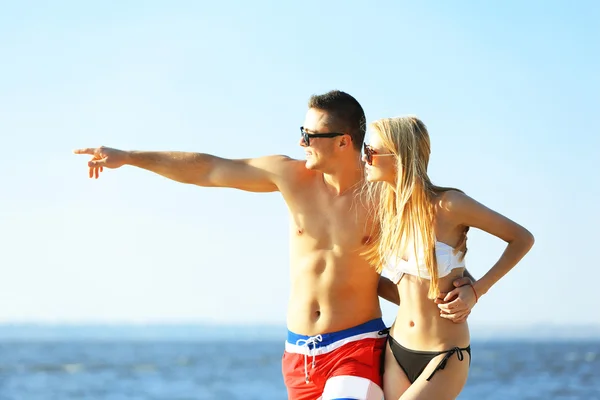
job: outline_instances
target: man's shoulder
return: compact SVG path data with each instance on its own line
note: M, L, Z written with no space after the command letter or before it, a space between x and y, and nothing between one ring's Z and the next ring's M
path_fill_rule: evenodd
M294 181L305 176L308 171L305 166L305 161L292 158L286 155L269 155L250 160L250 164L261 168L280 178L289 181Z
M306 168L306 160L295 159L285 155L273 155L267 157L270 168L280 180L279 183L279 187L286 186L289 188L295 188L297 189L313 183L315 179L318 179L321 172Z
M276 162L295 163L299 163L302 161L295 159L294 159L289 156L281 154L274 154L270 155L264 155L253 159L256 160L260 160L270 162Z
M243 161L251 165L260 167L264 169L277 171L283 168L296 168L301 165L302 162L285 155L275 154L277 155L268 155L252 158L248 158Z
M286 155L271 155L262 157L262 160L277 170L281 172L290 172L301 171L304 167L304 161L292 158Z

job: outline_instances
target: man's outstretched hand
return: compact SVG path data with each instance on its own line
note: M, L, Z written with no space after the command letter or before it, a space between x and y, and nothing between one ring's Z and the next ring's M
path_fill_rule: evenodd
M435 302L440 310L440 316L450 320L455 323L461 323L465 322L477 300L474 292L471 286L473 282L469 277L462 277L453 282L455 289L447 293L442 293L435 301Z
M128 159L128 153L124 151L106 147L100 147L96 148L83 148L74 150L74 154L85 154L93 156L89 162L88 160L89 173L89 177L97 179L104 168L115 169L125 165Z

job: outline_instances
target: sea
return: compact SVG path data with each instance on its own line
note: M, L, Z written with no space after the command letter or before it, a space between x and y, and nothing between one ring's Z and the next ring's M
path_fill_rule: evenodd
M283 400L287 398L281 374L281 361L285 331L276 329L267 334L250 327L212 327L209 331L191 327L175 335L166 328L138 327L134 335L119 328L41 328L6 326L0 328L0 400L70 400L74 399L107 400ZM473 357L468 381L459 399L469 400L482 399L571 399L600 400L600 336L583 338L485 338L471 342Z

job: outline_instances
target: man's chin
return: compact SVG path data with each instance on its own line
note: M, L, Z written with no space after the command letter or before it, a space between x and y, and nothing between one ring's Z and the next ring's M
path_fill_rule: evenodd
M314 170L317 169L317 166L312 160L308 159L305 163L305 168L310 170Z

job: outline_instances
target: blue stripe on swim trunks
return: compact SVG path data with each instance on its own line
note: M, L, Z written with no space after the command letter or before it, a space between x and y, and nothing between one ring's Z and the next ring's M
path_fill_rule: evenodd
M300 335L288 330L288 336L286 342L286 351L293 353L315 355L328 353L340 347L344 344L364 339L376 339L384 337L387 333L385 324L381 318L377 318L360 325L347 329L341 331L312 336Z

